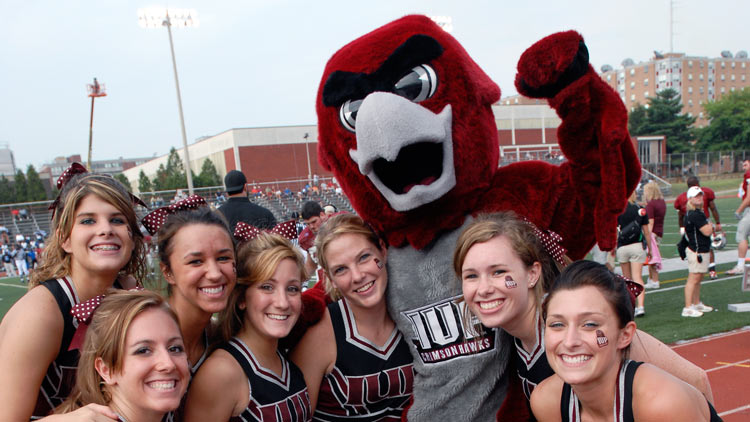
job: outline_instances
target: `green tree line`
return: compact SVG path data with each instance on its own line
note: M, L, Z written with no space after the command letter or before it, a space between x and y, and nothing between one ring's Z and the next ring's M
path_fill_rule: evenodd
M22 170L18 169L12 182L4 176L0 176L0 203L4 204L25 202L42 201L50 199L39 175L33 165L29 165L25 174ZM50 193L56 195L56 191Z
M708 126L701 128L692 127L697 118L682 114L679 94L674 89L666 89L648 100L648 105L638 105L630 112L628 125L631 136L652 135L665 135L667 139L667 153L674 153L700 151L750 150L750 90L743 89L725 94L719 101L710 101L703 104L705 115L710 122Z
M174 146L170 151L166 166L162 163L158 168L156 174L153 179L149 179L142 170L140 171L138 181L138 189L141 193L157 191L183 189L187 189L187 183L184 165ZM194 187L208 187L221 185L222 183L215 166L210 159L206 159L203 163L200 174L197 175L191 171Z

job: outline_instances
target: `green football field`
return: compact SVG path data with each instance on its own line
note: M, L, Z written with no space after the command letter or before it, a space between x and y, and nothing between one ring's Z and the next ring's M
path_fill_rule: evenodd
M646 316L637 319L638 326L666 343L704 336L750 325L750 312L740 313L727 311L727 305L735 303L750 303L750 292L741 292L741 277L730 277L723 273L732 267L734 263L718 264L719 280L704 280L701 291L702 300L717 309L699 318L682 318L680 314L683 304L683 287L687 273L687 263L684 269L660 274L661 288L657 290L647 290L646 295ZM736 249L735 233L737 222L733 212L740 203L735 194L740 179L730 180L724 179L703 184L715 189L720 198L716 201L720 214L720 219L728 238L727 251ZM676 210L668 202L665 220L665 232L660 252L664 258L678 257L676 246L679 235ZM0 316L4 315L14 302L26 292L26 286L20 283L19 278L1 278L0 283ZM676 185L672 192L684 190ZM720 196L732 196L726 198Z

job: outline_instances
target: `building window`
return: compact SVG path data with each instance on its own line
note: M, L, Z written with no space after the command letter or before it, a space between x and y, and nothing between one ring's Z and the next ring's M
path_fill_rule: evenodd
M722 94L725 93L725 87L721 87L720 91Z
M733 62L735 61L731 62L731 68L734 69L735 67L735 62Z
M649 98L649 91L645 91L644 96L645 98Z
M631 81L630 86L631 89L635 88L635 82L633 81Z
M741 80L744 81L745 81L745 77L746 78L744 74L742 75L741 76Z
M732 82L733 81L735 80L735 74L732 74L730 78Z
M633 68L630 69L630 74L631 76L635 74L635 69Z
M700 68L703 68L704 67L704 63L703 61L699 61Z
M692 87L688 87L688 93L691 94L692 94L693 90L693 89Z
M644 86L648 86L649 82L650 81L646 78L645 80L644 78L643 84Z
M611 81L611 79L612 75L610 74L608 74L607 77L607 81Z
M721 61L721 67L722 69L726 67L726 63L723 61Z
M690 60L688 62L688 67L692 68L693 64L693 62L694 61Z
M701 86L699 88L699 93L702 94L704 93L704 88L705 87Z
M736 91L735 90L735 87L731 87L730 90L732 92Z
M649 69L649 65L644 65L643 69L644 73L648 73Z
M693 101L692 99L688 101L688 106L691 107L693 106Z
M703 112L700 112L699 114L699 118L703 119L704 115Z
M699 80L701 81L705 80L704 79L703 73L700 73L699 76Z
M744 62L742 62L742 66L740 67L745 68L746 67L746 63Z
M689 73L688 76L688 80L691 81L692 81L693 77L692 78L692 73Z
M635 94L631 94L631 101L635 101L636 97Z
M725 75L723 74L722 73L720 78L722 82L723 81L725 80Z

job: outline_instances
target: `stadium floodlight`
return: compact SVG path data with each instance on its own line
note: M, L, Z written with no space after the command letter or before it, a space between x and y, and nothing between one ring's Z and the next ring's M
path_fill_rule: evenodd
M155 8L142 8L138 9L138 21L140 26L146 28L157 28L163 26L167 28L174 74L182 135L184 153L185 169L189 194L192 195L194 191L184 120L177 68L171 31L171 26L184 27L197 27L199 23L196 10L191 9Z
M452 21L452 17L450 16L430 16L431 21L432 20L445 31L449 33L451 33L453 29Z
M106 90L104 84L99 83L95 77L92 84L87 84L88 97L91 97L90 129L89 138L87 167L90 172L93 172L92 159L92 151L93 129L94 101L96 97L102 97L107 95Z

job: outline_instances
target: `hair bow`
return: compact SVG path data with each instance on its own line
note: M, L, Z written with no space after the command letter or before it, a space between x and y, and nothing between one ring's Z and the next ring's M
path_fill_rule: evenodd
M52 211L52 219L54 219L55 212L60 203L62 193L62 189L75 175L88 173L88 170L81 164L77 162L73 162L58 178L56 182L56 186L60 193L54 201L50 205L47 209ZM131 193L129 195L133 204L137 204L142 206L148 208L146 204L139 198Z
M635 308L636 302L636 297L642 293L644 289L644 286L637 283L621 275L617 274L616 273L616 277L620 279L624 282L630 295L631 303Z
M151 235L155 235L166 220L168 216L180 211L187 210L196 209L208 204L205 199L199 195L195 194L167 206L159 208L149 213L142 218L141 222L146 229Z
M292 240L297 239L296 221L292 220L291 220L278 224L269 230L261 229L241 221L236 224L234 232L234 236L241 241L248 241L253 239L263 232L267 232L277 234L287 239Z
M101 304L102 299L107 295L102 294L94 297L84 302L73 305L70 312L76 319L78 321L78 325L70 344L68 350L73 350L80 349L84 341L86 332L96 310ZM128 291L137 291L144 290L143 287L138 286Z
M565 261L564 257L567 251L562 245L563 238L558 234L551 230L541 230L534 224L531 221L524 219L524 222L531 226L535 234L540 241L547 252L552 258L562 266L565 266Z

